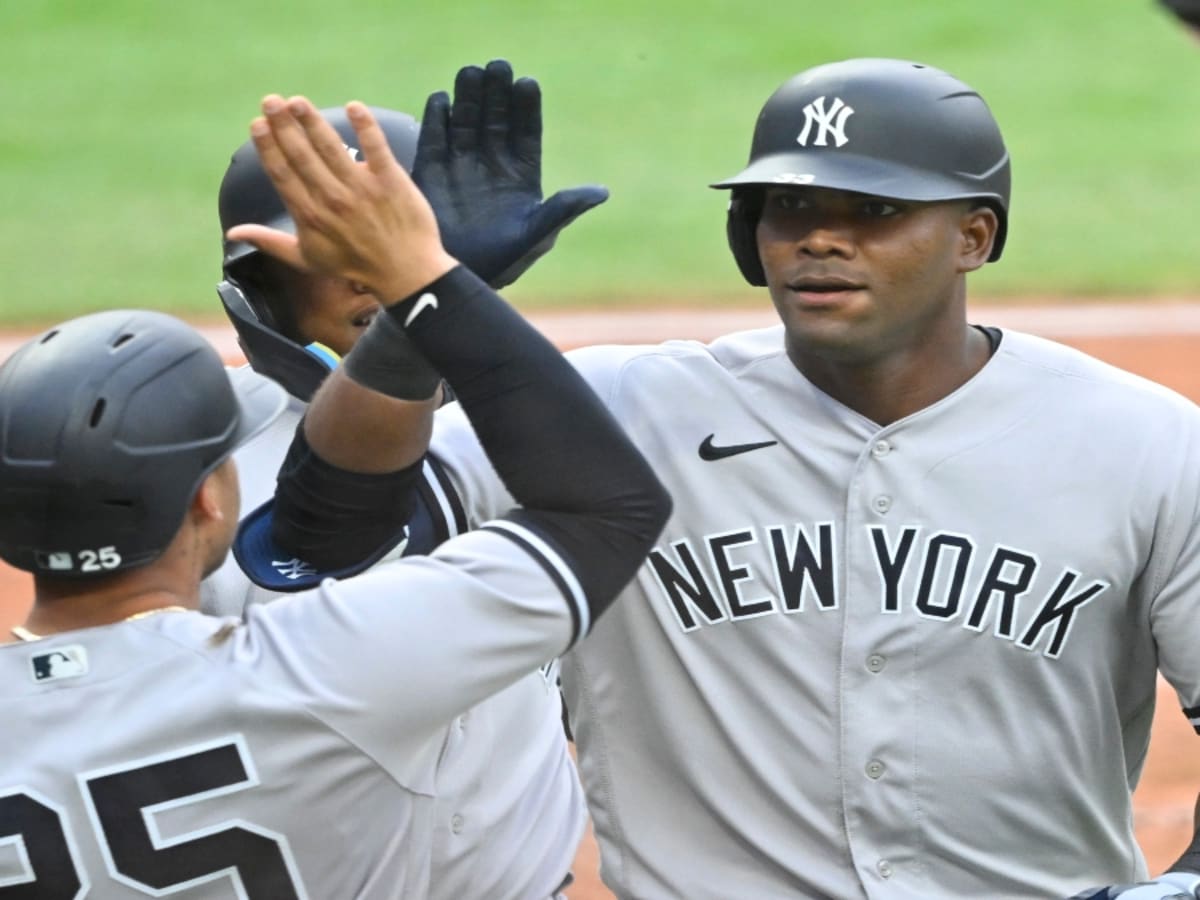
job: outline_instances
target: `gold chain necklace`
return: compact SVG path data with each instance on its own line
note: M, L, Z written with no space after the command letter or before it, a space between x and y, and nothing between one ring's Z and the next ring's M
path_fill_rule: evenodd
M122 621L133 621L157 614L171 612L184 612L191 611L187 607L176 605L162 607L138 612L125 617ZM33 632L21 626L15 626L10 629L11 634L20 641L29 642L40 640L45 636Z

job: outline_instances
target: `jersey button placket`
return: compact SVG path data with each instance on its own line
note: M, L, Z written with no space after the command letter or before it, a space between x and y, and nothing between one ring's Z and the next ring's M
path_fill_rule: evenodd
M881 460L887 457L893 450L893 444L886 438L879 438L872 444L870 454L876 460ZM879 515L886 515L892 507L892 496L885 494L879 494L872 499L871 506L874 512Z
M451 818L450 823L451 831L455 834L459 834L462 832L464 825L464 819L462 815L458 814L454 814Z
M855 823L850 836L851 851L860 880L872 898L885 890L879 879L892 877L893 854L903 838L890 823L896 810L906 806L907 779L904 766L889 756L889 749L906 729L909 709L901 686L906 669L903 656L891 656L904 647L894 630L899 623L894 617L881 615L881 582L876 558L887 549L895 553L895 537L886 518L908 519L911 500L905 471L915 462L900 454L891 436L876 433L860 444L846 509L847 623L843 640L844 658L858 663L843 669L843 701L849 708L876 705L882 713L874 726L857 716L848 718L841 742L846 761L843 800L846 817ZM894 664L899 666L893 679L881 674Z

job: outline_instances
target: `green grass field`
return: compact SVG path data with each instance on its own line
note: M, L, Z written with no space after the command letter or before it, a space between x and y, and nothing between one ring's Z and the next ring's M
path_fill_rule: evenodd
M173 0L8 0L0 5L0 69L5 115L0 135L0 324L31 324L111 305L152 306L195 316L215 313L220 248L214 197L225 164L265 92L305 93L324 106L355 97L419 114L427 93L450 86L458 66L502 56L543 84L546 126L545 183L549 190L591 180L609 185L612 200L573 225L550 256L508 294L519 306L761 303L763 299L741 283L723 242L724 195L705 186L742 165L758 108L779 82L808 65L848 56L882 55L916 59L949 69L987 96L1006 133L1014 161L1012 230L1006 258L974 279L976 296L1119 295L1143 297L1192 293L1200 281L1195 208L1200 197L1200 47L1149 0L843 0L839 3L724 0L450 1L437 5L375 0L180 3Z

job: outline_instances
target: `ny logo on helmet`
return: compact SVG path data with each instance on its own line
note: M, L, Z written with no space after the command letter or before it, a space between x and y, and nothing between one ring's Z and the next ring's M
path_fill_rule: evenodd
M796 139L801 146L809 146L809 138L815 124L817 130L812 146L828 146L828 140L831 136L838 148L849 142L844 132L847 119L855 110L836 97L828 109L825 108L825 96L820 96L806 105L803 110L805 117L804 128Z

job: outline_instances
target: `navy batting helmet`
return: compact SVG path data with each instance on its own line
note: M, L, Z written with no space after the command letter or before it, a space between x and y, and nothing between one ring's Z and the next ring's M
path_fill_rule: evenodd
M740 173L711 187L732 189L727 221L728 240L741 272L752 285L766 285L755 237L765 187L776 185L811 185L910 201L976 199L995 210L1000 223L988 261L999 259L1006 239L1010 188L1010 161L998 125L980 94L947 72L918 63L891 59L854 59L818 66L795 75L773 93L761 110L755 128L748 164Z
M260 287L249 271L259 252L251 243L223 240L223 279L217 287L221 302L238 335L239 344L253 368L283 385L290 393L307 402L336 360L328 349L319 345L301 346L284 333ZM246 141L235 151L220 185L218 203L222 234L238 224L258 224L293 232L294 223L261 163L252 141ZM420 125L411 115L391 110L371 106L371 112L383 130L395 159L410 172L415 158ZM336 129L352 158L362 159L358 138L342 107L320 109L320 114Z
M161 312L117 309L67 321L22 345L0 368L0 552L2 559L20 569L46 575L84 577L144 565L160 555L177 533L193 495L203 479L239 445L276 417L287 399L281 388L247 370L227 370L213 347L189 325Z

